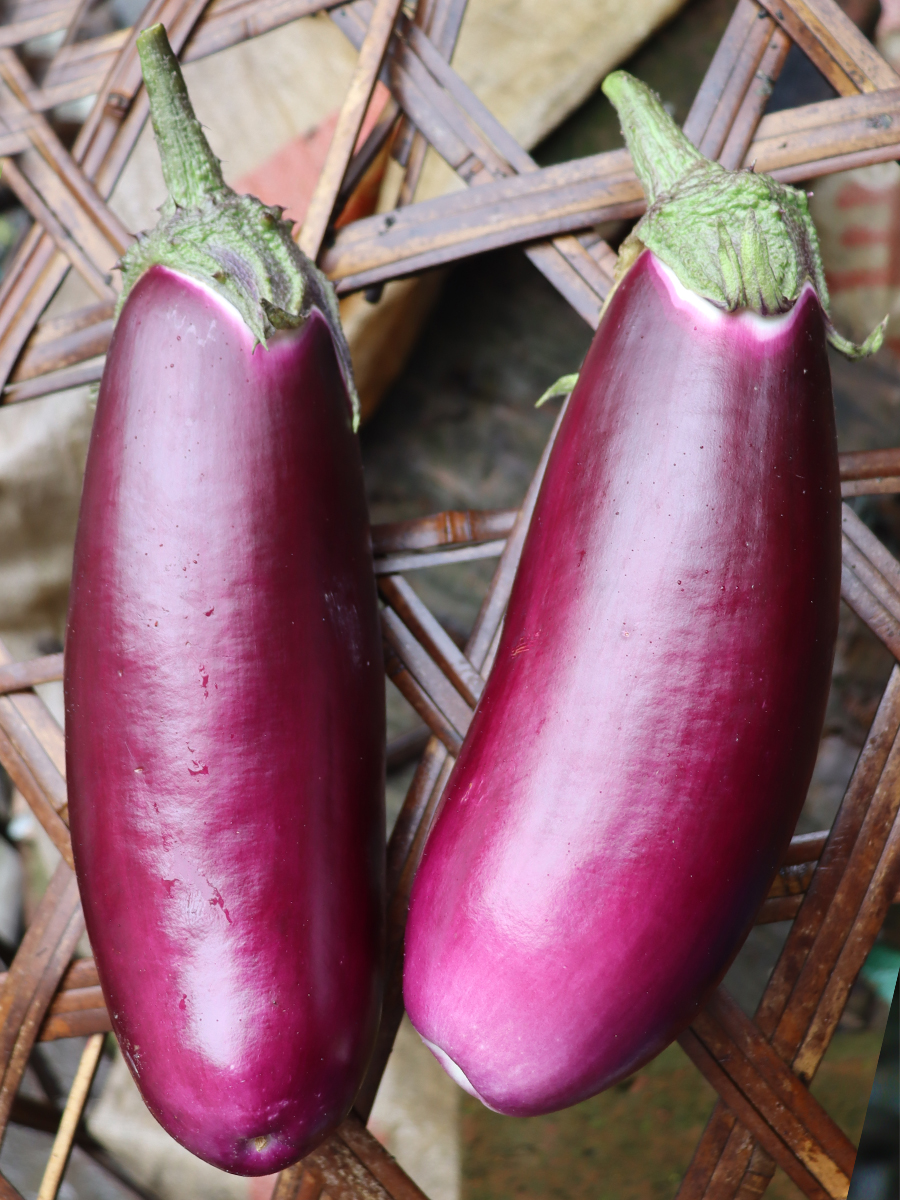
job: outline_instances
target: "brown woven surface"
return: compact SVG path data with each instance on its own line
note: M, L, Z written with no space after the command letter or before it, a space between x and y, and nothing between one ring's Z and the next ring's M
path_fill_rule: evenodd
M413 21L395 0L211 0L150 0L138 27L162 20L183 60L201 58L312 12L328 9L360 56L301 238L343 293L502 245L517 244L586 321L594 327L612 280L614 255L593 229L600 220L639 214L644 202L625 150L540 169L449 67L465 0L421 0ZM791 933L752 1022L721 988L680 1042L720 1096L678 1195L684 1200L759 1196L779 1165L809 1197L845 1197L856 1150L807 1089L900 882L900 667L894 670L832 830L795 839L757 920L793 920ZM0 376L4 403L19 402L98 378L111 331L115 292L110 270L132 237L106 203L147 116L132 29L78 42L71 36L84 8L75 0L13 5L13 20L0 28L0 154L3 176L35 221L0 284ZM364 1127L402 1016L402 946L408 899L427 830L488 672L549 446L520 511L446 513L374 529L387 672L432 731L387 849L389 897L388 989L376 1052L352 1114L328 1143L279 1178L276 1200L422 1199L423 1194ZM900 79L831 0L740 0L685 123L686 132L705 153L731 167L751 163L788 181L900 157ZM0 760L63 857L0 989L0 1131L10 1119L57 1132L41 1195L55 1197L72 1143L92 1146L79 1121L98 1050L90 1040L64 1112L15 1095L35 1041L102 1033L110 1027L92 960L70 960L83 929L68 836L62 733L32 687L61 676L61 655L15 664L0 645ZM845 508L843 599L900 659L900 566L850 509ZM494 578L465 650L457 647L405 580L407 572L443 561L499 556ZM329 231L335 215L387 139L405 172L398 209ZM835 100L761 117L792 40L799 44L840 94ZM841 456L844 496L900 491L899 450ZM471 187L423 204L410 203L430 143ZM69 269L77 270L96 295L95 303L59 319L40 321L45 307ZM42 114L55 105L96 93L97 100L68 152ZM70 31L37 86L16 51L25 40L61 29ZM379 77L394 95L383 117L355 155L359 129ZM0 1198L19 1195L0 1175Z

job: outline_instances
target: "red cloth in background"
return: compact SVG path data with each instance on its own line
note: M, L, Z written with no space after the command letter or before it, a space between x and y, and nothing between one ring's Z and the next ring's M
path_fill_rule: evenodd
M239 194L250 193L268 205L282 205L287 218L298 224L302 222L329 149L339 115L337 109L308 134L297 136L283 146L264 163L235 182L233 186ZM389 96L388 90L379 81L363 123L358 145L363 141L375 124Z

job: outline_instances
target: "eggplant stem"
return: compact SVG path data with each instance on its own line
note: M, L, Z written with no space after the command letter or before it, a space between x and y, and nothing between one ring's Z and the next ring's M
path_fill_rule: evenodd
M203 199L224 191L226 187L219 159L214 155L193 109L178 60L171 48L164 26L157 24L141 32L137 39L137 47L149 100L153 127L160 155L164 179L171 199L180 208L196 207Z

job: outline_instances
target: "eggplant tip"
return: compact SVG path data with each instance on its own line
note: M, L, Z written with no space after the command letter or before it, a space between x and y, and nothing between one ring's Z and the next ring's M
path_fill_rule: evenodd
M467 1093L478 1100L492 1111L499 1112L483 1098L473 1086L466 1075L454 1060L441 1048L421 1035L424 1044L434 1056L449 1076Z

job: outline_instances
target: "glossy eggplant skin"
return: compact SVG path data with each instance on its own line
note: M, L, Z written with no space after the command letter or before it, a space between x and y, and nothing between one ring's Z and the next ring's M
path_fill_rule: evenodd
M414 884L406 940L404 999L413 1025L460 1083L500 1112L528 1117L574 1104L630 1074L679 1034L720 978L746 935L791 836L811 777L824 716L837 629L840 573L840 495L832 395L821 309L811 287L784 316L728 315L690 294L646 251L619 285L598 329L553 447L516 578L496 660L453 773Z
M78 526L65 658L68 783L73 848L89 936L118 1041L150 1111L181 1144L221 1169L247 1175L273 1172L303 1156L338 1124L352 1104L372 1048L381 1004L384 908L384 684L376 595L359 448L327 325L315 311L298 332L280 333L258 348L236 310L194 280L156 266L137 282L118 320L100 391Z

